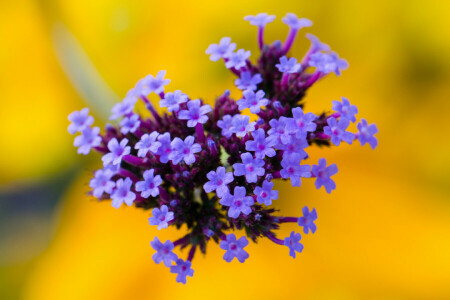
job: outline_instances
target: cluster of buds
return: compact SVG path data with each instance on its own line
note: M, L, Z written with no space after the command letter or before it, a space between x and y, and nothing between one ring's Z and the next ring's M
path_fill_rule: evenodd
M340 74L349 65L315 36L306 34L312 45L299 64L296 58L286 56L301 28L311 26L312 22L289 13L281 20L290 27L286 42L264 43L264 27L276 18L262 12L255 16L248 16L244 19L258 27L258 42L261 54L256 63L249 62L250 51L238 50L228 37L222 38L219 44L212 44L206 51L212 61L223 60L226 67L237 76L235 84L242 92L241 99L234 101L227 90L217 98L213 108L199 99L193 100L179 90L165 93L165 87L171 80L165 79L166 71L160 71L156 77L149 75L141 80L127 94L124 100L113 107L111 120L121 120L114 125L107 125L102 135L98 127L91 127L94 121L87 108L71 113L69 130L70 134L81 133L74 142L80 154L88 154L92 148L102 154L103 168L97 171L90 182L91 194L101 200L112 200L111 205L117 209L124 204L144 209L152 209L149 223L161 230L171 225L179 228L185 224L189 232L177 240L161 242L156 236L150 244L156 251L152 257L157 264L161 262L177 275L177 282L186 283L186 277L194 275L191 263L197 250L206 253L206 245L211 240L219 244L224 251L223 259L230 263L235 258L242 263L250 256L245 250L250 238L254 242L265 236L276 244L287 247L292 257L303 250L300 233L294 231L287 237L280 239L275 233L281 224L290 222L297 223L305 234L316 232L317 210L303 207L301 216L278 216L271 203L278 199L278 191L273 189L275 180L290 180L292 186L299 187L304 177L313 179L318 190L322 187L329 193L337 187L331 177L338 172L336 164L328 164L325 158L320 158L317 163L308 164L308 147L339 145L343 142L350 144L357 139L362 146L367 143L374 149L377 145L377 127L363 119L357 125L358 133L347 132L350 122L356 122L357 108L344 98L340 101L333 101L332 112L318 115L304 111L304 97L307 90L317 81L330 73ZM142 100L151 114L150 119L134 113L135 103ZM166 111L163 115L158 114L148 97L152 92L160 97L159 105ZM186 260L181 259L173 250L188 248ZM243 235L239 238L232 232L243 230Z

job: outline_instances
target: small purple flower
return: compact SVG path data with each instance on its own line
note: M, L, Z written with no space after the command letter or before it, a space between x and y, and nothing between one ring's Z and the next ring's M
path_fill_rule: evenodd
M165 70L160 70L155 78L154 76L149 74L145 78L138 82L137 87L137 89L139 89L142 91L143 95L147 95L152 92L156 94L160 94L160 93L164 92L164 86L170 83L170 79L164 79L166 72Z
M203 187L206 193L209 193L216 189L217 196L220 198L224 197L229 191L228 186L226 186L234 180L233 173L229 172L227 173L225 167L218 167L216 171L211 171L206 175L209 181L205 183Z
M263 160L265 156L271 157L275 156L276 152L273 148L277 143L276 139L270 136L266 137L265 131L261 128L257 129L257 130L252 132L253 140L246 141L245 145L247 151L255 151L255 157Z
M312 176L316 177L315 185L317 189L320 189L320 187L324 186L327 192L327 193L331 193L332 190L336 189L336 185L335 183L330 177L334 175L338 172L337 164L333 164L327 167L327 163L325 158L320 158L318 162L318 165L313 165L312 168Z
M276 17L273 15L269 15L266 13L260 13L255 16L251 15L243 17L245 21L249 21L251 25L257 26L260 27L264 27L269 23L273 22L274 21Z
M93 116L89 116L89 108L84 108L80 111L75 111L71 113L68 117L68 121L73 122L68 126L68 130L70 134L75 134L76 132L80 132L84 130L85 128L89 127L93 124L94 120Z
M158 187L162 182L161 176L159 175L154 176L154 169L149 169L151 170L147 170L143 173L143 177L144 181L140 181L135 183L135 188L137 192L141 192L141 196L144 198L148 198L150 195L155 198L158 194L159 196L159 191Z
M303 158L300 154L294 153L295 154L284 155L281 164L283 168L280 172L281 176L286 179L290 178L292 186L301 186L301 177L307 178L311 177L311 167L308 165L300 165L300 163Z
M132 185L132 183L131 179L127 177L125 180L121 178L116 182L116 187L112 194L111 195L112 202L112 206L118 209L122 204L124 202L129 206L131 206L136 197L135 193L130 190Z
M288 59L286 56L282 56L280 59L280 63L275 65L280 72L285 73L296 73L300 71L301 71L301 65L299 64L297 64L297 60L296 58L292 58Z
M168 111L174 113L172 112L177 112L180 108L179 104L187 102L188 98L188 96L184 94L179 90L174 91L176 92L169 92L165 94L164 99L160 100L159 103L160 107L167 107Z
M319 51L324 51L326 52L330 50L330 47L326 44L321 42L315 35L308 33L307 32L306 36L311 42L311 46L310 51L313 53Z
M99 136L100 128L98 127L87 127L81 131L81 135L75 137L73 145L78 148L77 153L86 155L90 152L91 148L99 146L101 143L101 137Z
M240 49L235 52L231 53L228 59L225 64L226 68L231 69L229 68L234 68L238 70L245 66L246 64L246 60L250 57L251 53L250 51L245 51L244 49Z
M250 71L243 71L245 72L241 72L240 77L235 80L235 85L241 90L255 90L257 89L257 85L262 82L262 77L261 75L257 73L253 75Z
M172 261L177 261L178 257L174 252L173 254L174 244L169 240L168 240L163 244L159 241L158 237L155 237L153 241L150 243L153 249L157 251L157 252L153 254L152 258L156 264L160 264L162 260L163 262L166 267L170 267L172 265Z
M129 143L127 138L122 139L120 143L120 145L116 138L112 138L108 143L108 148L110 152L110 153L105 154L102 158L102 159L104 166L111 164L116 165L120 164L123 156L130 154L131 147L126 145Z
M296 257L296 252L301 253L303 249L303 245L300 243L301 237L300 233L295 233L293 230L290 235L290 237L286 237L284 240L284 245L288 247L289 247L290 253L288 254L294 258Z
M342 103L336 100L332 101L333 104L332 109L335 111L340 113L340 118L345 118L349 120L354 123L355 121L356 123L356 119L355 115L357 114L358 110L356 106L355 105L351 105L348 99L344 97L340 97L342 98Z
M377 138L373 136L378 132L378 130L375 124L372 124L368 125L368 123L365 119L361 119L361 122L358 123L357 126L359 133L358 139L361 145L365 145L365 143L367 143L372 147L370 148L375 149L378 144Z
M272 127L271 128L268 132L269 135L274 138L281 144L288 144L291 140L291 136L292 130L288 129L293 128L292 121L293 123L293 119L284 117L283 116L278 119L280 120L274 119L270 120L268 124Z
M317 228L317 227L314 223L315 220L317 220L317 213L315 208L313 208L310 212L308 207L306 206L302 209L303 215L303 216L299 218L298 218L297 222L299 226L303 226L303 230L305 234L306 234L310 233L309 232L310 229L312 233L315 233Z
M135 148L138 152L138 157L145 157L149 151L153 153L157 153L157 151L161 145L160 141L156 141L156 140L159 135L159 133L155 131L154 131L150 134L146 134L142 135L140 141L136 143Z
M243 137L249 132L251 132L255 130L255 122L249 122L250 118L249 116L243 115L234 115L232 119L232 122L231 131L236 134L237 137Z
M284 151L283 155L298 154L300 154L302 158L303 159L307 157L308 157L308 155L304 149L308 147L309 145L306 139L307 138L298 138L292 135L291 142L287 144L278 144L277 146L279 150L283 150Z
M167 205L163 205L159 208L154 208L152 211L152 217L149 218L149 221L150 225L157 225L157 229L160 230L168 227L168 222L169 222L174 219L174 214L173 212L169 212L168 207Z
M295 121L288 123L288 129L295 132L297 138L301 138L305 139L308 132L314 132L317 126L315 122L314 122L317 118L317 116L311 112L304 114L304 113L301 107L297 107L292 109L293 119Z
M309 65L316 68L320 72L327 74L333 72L338 76L340 75L340 71L348 68L348 64L346 60L341 58L335 53L328 53L316 52L310 56Z
M236 49L236 45L235 43L231 43L231 38L227 37L225 37L221 39L219 44L211 44L206 51L207 52L205 53L210 55L210 60L213 61L217 61L221 58L228 58L232 52Z
M141 123L138 115L137 114L133 114L133 115L129 117L125 117L120 123L121 128L120 130L122 134L126 134L130 132L133 133L137 130Z
M265 93L263 92L265 91L260 90L255 93L254 91L250 90L245 90L243 93L244 98L241 99L236 102L239 106L239 110L243 110L247 108L249 108L251 113L252 113L256 114L260 112L261 108L261 106L266 106L269 102L269 100L264 98Z
M309 27L312 26L312 22L308 19L304 18L298 18L295 14L291 13L287 13L287 15L286 16L282 18L282 22L289 26L290 28L294 30L298 30L305 27Z
M236 186L234 190L234 196L228 193L221 199L219 203L224 206L228 206L229 208L228 213L228 217L236 219L238 218L241 212L245 215L249 215L252 211L251 207L254 203L254 199L250 196L246 196L246 191L245 187L240 186Z
M173 164L179 164L183 159L187 166L195 162L196 158L194 154L200 152L201 148L200 144L196 143L194 145L194 136L187 136L184 141L176 136L171 143L172 150L169 155L169 159L172 160Z
M187 126L190 127L194 127L199 123L203 124L207 122L208 118L206 114L212 111L212 109L210 105L205 105L201 106L200 107L201 103L199 99L195 100L192 100L188 102L187 101L188 110L183 110L179 112L179 118L184 120L188 120L187 122Z
M170 272L173 273L177 274L176 281L181 283L186 284L187 278L187 276L192 277L194 273L194 271L191 267L191 261L184 261L181 259L176 260L176 265L170 267Z
M234 172L234 176L245 176L248 183L253 183L257 182L258 176L262 176L265 174L265 170L263 167L265 163L264 160L257 158L253 158L253 156L250 152L241 154L242 163L237 163L233 164Z
M355 136L353 133L346 131L349 125L349 120L345 118L341 118L338 123L338 121L333 117L331 117L327 119L327 121L328 126L324 126L323 130L325 134L330 136L331 137L331 141L334 145L339 146L342 140L348 143L348 144L352 144L353 141Z
M160 144L156 153L158 156L159 154L159 159L161 163L167 163L169 160L169 156L172 151L171 142L171 137L169 131L165 133L158 136L158 141Z
M272 190L274 185L274 183L265 180L262 185L262 187L257 186L254 191L254 193L257 197L257 202L264 205L268 206L272 204L272 200L274 200L278 199L278 191L274 190Z
M123 101L116 104L111 110L112 114L110 118L110 120L114 120L126 115L131 114L134 108L137 101L137 97L126 97Z
M233 133L232 123L233 117L230 115L224 115L222 119L217 122L217 126L222 129L221 134L225 137L230 137Z
M111 194L113 189L115 186L115 182L114 182L110 180L113 174L112 172L105 170L97 170L95 173L95 177L91 179L89 185L93 190L93 195L98 198L100 198L103 194L104 193Z
M235 258L241 263L243 263L250 256L244 249L249 243L245 236L240 237L238 241L234 233L226 235L226 240L222 240L220 243L220 248L226 251L223 257L224 260L229 263Z

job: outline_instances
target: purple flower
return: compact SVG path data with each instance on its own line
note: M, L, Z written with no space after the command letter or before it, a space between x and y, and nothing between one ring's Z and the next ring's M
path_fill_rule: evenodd
M312 26L312 22L308 19L304 18L298 18L295 14L291 13L287 13L287 15L286 16L282 18L282 22L289 26L290 28L294 30L298 30L304 27L308 27Z
M156 94L160 94L160 93L164 92L164 86L170 83L170 79L164 79L166 72L165 70L160 70L155 78L153 75L148 75L144 78L138 82L136 89L141 90L143 95L147 95L152 92Z
M91 148L99 146L101 142L101 137L99 136L100 128L98 127L87 127L81 131L81 135L75 137L73 145L78 148L77 153L86 155L90 152Z
M102 159L104 166L111 164L116 165L120 164L123 156L130 154L131 147L126 145L129 143L127 138L122 139L120 143L120 145L116 138L112 138L108 143L108 148L110 152L104 155L103 155Z
M233 133L232 123L233 117L230 115L224 115L222 119L217 122L217 126L222 129L221 134L225 137L230 137Z
M239 186L234 187L234 196L228 193L221 199L219 203L225 206L229 207L228 213L228 217L236 219L238 218L241 212L245 215L250 214L252 210L251 207L254 203L254 199L250 196L246 196L246 191L245 187Z
M268 124L272 127L271 128L268 132L269 135L274 138L281 144L288 144L291 140L291 135L292 131L288 129L293 127L291 123L293 122L293 119L284 117L280 117L279 120L275 119L270 120Z
M283 150L284 151L283 155L298 154L304 159L304 158L308 157L308 155L304 149L308 147L309 145L306 139L307 138L298 138L292 135L291 142L287 144L278 144L277 146L279 150Z
M157 153L157 151L161 145L160 141L156 141L156 140L159 135L159 133L155 131L154 131L150 134L146 134L142 135L140 141L136 143L135 148L138 152L138 157L145 157L147 154L149 150L153 153Z
M288 129L291 131L295 131L296 137L305 139L308 132L314 132L317 126L314 121L318 118L315 114L309 112L305 114L304 113L301 107L297 107L292 110L293 118L293 122L288 123Z
M110 180L113 174L113 173L107 170L97 170L95 173L95 177L90 180L89 186L94 189L93 191L93 195L98 198L100 198L103 194L104 193L111 194L113 189L115 186L115 182L114 182Z
M218 167L216 171L211 171L206 175L209 181L205 183L203 187L206 193L209 193L216 189L217 197L221 198L227 194L229 190L227 185L233 181L234 179L232 171L227 173L225 167Z
M168 111L174 113L172 112L177 112L180 108L179 104L187 102L188 98L188 96L184 94L179 90L174 91L176 92L169 92L165 94L164 99L160 100L159 103L160 107L167 107Z
M306 234L310 233L309 232L310 229L313 234L316 231L317 227L314 223L315 220L317 220L317 213L315 208L313 208L310 213L308 206L306 206L302 209L303 215L303 216L299 218L297 222L299 226L303 226L303 230L305 234Z
M157 225L157 229L160 230L168 227L168 222L169 222L174 219L174 213L168 211L168 207L167 205L163 205L159 208L154 208L152 211L152 217L149 218L149 221L150 225Z
M290 178L292 186L301 186L301 177L307 178L311 177L311 167L308 165L300 165L300 163L303 158L300 154L294 153L295 154L284 155L281 164L283 168L280 172L281 176L286 179Z
M227 37L225 37L221 39L219 44L212 44L207 48L206 53L210 55L210 60L213 61L217 61L221 58L228 58L232 52L236 49L236 45L235 43L231 43L231 38Z
M321 42L315 35L308 33L307 32L306 36L311 42L311 47L310 51L313 53L319 51L324 51L326 52L330 50L330 47L326 44Z
M184 261L181 259L176 260L176 265L170 267L170 272L173 273L177 274L176 281L181 283L186 284L187 276L192 277L194 273L194 271L191 267L191 261Z
M250 57L251 53L250 51L245 51L244 49L240 49L235 52L231 53L228 59L225 64L226 68L231 69L229 68L234 68L238 70L245 66L246 64L246 60Z
M71 134L75 134L76 132L80 132L84 130L85 128L89 127L93 124L94 120L93 116L89 116L89 108L85 108L80 111L75 111L71 113L68 117L68 121L72 122L68 127L68 132Z
M159 191L158 187L162 182L161 176L159 175L154 176L154 169L149 169L151 170L147 170L143 173L143 177L144 181L140 181L135 183L135 188L137 192L141 192L141 196L144 198L148 198L150 195L155 198L158 194L159 196Z
M245 145L247 151L255 151L255 157L263 160L265 156L271 157L275 156L276 152L273 148L277 143L276 139L270 136L266 137L265 131L261 127L252 133L253 140L246 141Z
M188 102L187 101L188 110L183 110L179 112L179 118L184 120L188 120L187 125L189 127L194 127L199 123L203 124L207 122L208 118L209 117L205 115L211 111L212 111L212 109L210 105L205 105L201 106L200 107L201 103L199 99L195 100L192 100Z
M136 197L135 193L130 190L132 185L132 183L131 179L127 177L125 180L121 178L116 182L116 187L112 194L111 195L112 202L112 206L118 209L122 204L124 202L129 206L131 206Z
M163 262L166 267L170 267L172 265L172 261L177 261L178 257L174 252L173 254L174 244L169 240L168 240L163 244L159 241L158 237L155 237L153 241L150 243L153 249L157 251L157 252L153 254L152 258L156 264L160 264L162 260Z
M340 75L340 71L348 68L348 64L346 60L341 58L335 53L326 53L316 52L310 56L309 65L316 68L320 72L327 74L333 72L338 76Z
M237 137L244 137L247 133L255 130L255 122L249 122L250 118L249 116L243 115L234 115L232 119L231 131L236 134Z
M172 150L169 155L169 159L172 160L173 164L178 164L183 160L188 165L193 163L197 160L194 154L200 152L201 148L200 144L196 143L194 144L194 136L187 136L184 141L176 136L171 143Z
M245 90L243 93L244 98L241 99L236 102L239 106L239 110L243 110L247 108L249 108L251 113L255 114L260 112L261 106L266 106L269 102L269 100L264 98L265 93L263 92L265 91L260 90L255 93L254 91L250 90Z
M257 197L257 202L264 205L268 206L272 204L272 200L274 200L278 199L278 191L274 190L272 190L274 185L274 183L265 180L262 185L262 187L257 186L254 191L254 193Z
M141 123L138 115L137 114L133 114L133 115L129 117L125 117L120 123L121 128L120 130L122 134L126 134L129 132L133 133L137 130Z
M348 99L344 97L340 97L342 98L342 103L336 100L332 101L333 104L332 109L335 111L340 113L340 118L345 118L349 120L354 123L355 121L356 123L356 119L355 115L357 114L358 110L356 106L355 105L351 105Z
M296 252L297 252L301 253L303 249L303 245L300 243L301 237L300 233L295 233L293 230L290 235L290 237L286 237L284 240L284 245L288 247L289 247L290 253L288 254L294 258L296 257Z
M297 64L297 60L296 58L292 58L288 59L286 56L282 56L280 59L280 63L275 65L280 72L285 73L296 73L300 71L301 71L301 65L299 64Z
M245 176L248 183L253 183L257 182L258 176L262 176L265 174L265 170L263 167L265 163L264 160L257 158L253 158L253 155L249 153L242 153L241 158L243 163L237 163L233 164L234 172L234 176Z
M323 130L325 134L330 136L331 137L331 141L334 145L339 146L342 140L348 143L348 144L352 144L353 141L355 136L353 133L346 131L349 125L349 120L345 118L340 118L339 122L333 117L328 117L327 122L328 126L324 126Z
M358 139L361 145L363 145L367 143L372 147L370 148L375 149L378 144L378 140L374 136L378 131L378 130L375 124L372 124L368 125L368 123L365 119L361 119L361 122L358 123L357 126L359 133Z
M246 237L242 236L238 241L234 233L226 235L226 240L222 240L220 243L220 248L226 251L223 257L224 260L229 263L235 258L241 263L243 263L250 256L244 249L249 243Z
M276 17L272 15L268 15L267 13L260 13L255 16L250 15L244 17L244 20L249 21L251 25L257 26L260 27L264 27L269 23L270 23L274 21Z
M126 115L130 114L133 110L137 101L137 97L126 97L123 101L116 104L111 110L112 114L110 118L110 120L114 120L123 116Z
M171 142L171 137L169 132L166 132L166 133L159 135L158 138L160 145L156 153L158 156L159 154L159 159L161 163L167 163L169 160L169 156L172 151Z
M240 77L235 80L235 85L241 90L255 90L257 89L257 85L262 82L262 77L261 75L257 73L253 75L250 71L243 71L245 72L241 72Z
M318 165L313 165L312 168L312 176L316 177L315 185L317 189L320 189L320 187L324 186L327 192L327 193L331 193L332 190L336 189L336 185L335 183L330 177L334 175L338 172L337 164L333 164L327 167L327 163L325 158L320 158L318 162Z

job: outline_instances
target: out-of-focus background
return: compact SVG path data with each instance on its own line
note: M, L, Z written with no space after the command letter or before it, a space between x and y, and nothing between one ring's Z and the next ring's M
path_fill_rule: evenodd
M182 1L78 0L0 1L0 299L374 299L450 299L450 139L448 122L450 111L450 2L442 0L366 1L347 0L283 1ZM319 216L317 234L303 236L304 250L295 260L288 256L287 249L265 240L249 246L250 259L244 264L224 262L218 245L209 244L207 256L197 255L194 261L195 276L184 286L175 282L175 277L164 266L152 263L150 242L157 233L161 241L181 234L171 229L160 232L148 224L149 212L129 208L113 209L107 202L99 203L87 196L89 175L100 166L100 155L77 156L72 137L67 131L69 112L88 106L96 117L96 125L103 126L110 109L141 77L165 69L171 81L168 90L180 89L194 98L201 97L210 102L233 84L234 78L220 62L212 63L204 52L208 45L228 35L239 45L257 55L256 29L243 20L243 16L261 12L277 15L278 19L267 27L266 40L284 39L288 31L280 18L289 11L314 21L314 27L302 30L291 54L299 59L310 45L303 33L314 33L350 62L350 67L341 77L329 76L308 91L306 110L316 112L331 109L331 101L344 96L359 107L360 115L379 126L379 146L375 152L358 144L329 149L315 149L311 156L312 162L322 155L341 169L335 178L338 188L330 195L314 188L312 181L305 180L302 188L294 189L288 184L277 184L281 197L275 203L284 213L298 215L304 205L316 207ZM287 225L281 231L281 237L296 227ZM232 89L233 96L239 97L237 90Z

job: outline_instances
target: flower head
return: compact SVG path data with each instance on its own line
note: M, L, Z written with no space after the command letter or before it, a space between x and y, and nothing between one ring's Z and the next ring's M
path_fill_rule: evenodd
M121 178L116 182L116 187L112 194L111 195L112 202L112 206L116 208L119 208L122 204L124 202L129 206L131 206L136 197L135 193L131 191L132 182L130 178L126 177L125 180Z
M245 215L250 214L252 210L251 207L254 203L253 197L246 195L246 191L245 187L240 186L236 186L234 190L234 195L227 194L221 199L219 203L225 206L229 206L228 213L228 217L236 219L241 213Z
M232 122L230 130L234 133L235 133L237 137L243 137L249 132L251 132L255 130L255 122L248 122L250 121L250 117L245 115L236 115L232 117Z
M69 133L74 134L77 132L80 132L89 127L93 124L94 120L93 116L89 116L89 108L85 108L80 111L75 111L71 113L68 117L68 120L73 123L71 123L68 128Z
M194 271L191 267L191 261L187 260L188 261L184 261L181 259L177 259L176 264L176 265L170 267L170 272L173 273L177 274L176 281L181 283L186 284L187 278L187 276L192 277L194 273Z
M159 155L159 159L161 163L167 163L169 160L169 156L172 151L171 142L171 137L169 131L165 133L158 136L158 141L160 145L157 150L156 154Z
M276 152L273 147L275 146L277 142L276 139L271 136L267 137L265 132L261 127L255 131L252 132L252 136L253 140L246 141L245 145L247 151L251 151L255 152L255 157L263 160L264 156L271 157L275 156Z
M351 105L348 99L344 97L342 97L342 102L336 101L332 101L333 105L332 109L335 111L340 113L340 118L345 118L352 122L356 122L356 118L355 115L357 114L358 110L356 106L355 105Z
M326 44L321 42L319 38L318 39L315 35L308 33L307 32L306 36L311 42L311 52L324 51L326 52L330 50L330 47Z
M370 148L375 149L378 144L377 138L373 136L378 132L378 130L375 124L371 124L369 125L367 121L365 119L361 119L361 122L357 124L357 127L359 131L359 134L358 139L361 145L363 145L367 143L372 147Z
M308 132L313 132L317 129L317 125L314 121L318 118L314 113L309 112L305 114L304 113L301 107L297 107L292 110L293 118L293 122L289 122L286 127L291 131L295 132L296 137L299 138L306 139Z
M312 26L312 22L308 19L304 18L299 18L293 13L287 13L285 17L282 18L282 22L289 26L290 28L294 30L298 30L304 27L308 27Z
M98 170L95 172L95 176L94 178L90 180L89 186L94 189L93 190L93 195L98 198L100 198L104 193L111 194L113 189L115 186L115 182L110 180L113 174L113 173L107 170Z
M210 55L210 60L213 61L217 61L221 58L228 58L231 54L236 48L236 44L235 43L231 43L231 38L227 37L225 37L221 39L219 44L212 44L207 48L206 53Z
M211 112L212 109L210 105L202 105L201 107L201 103L199 99L195 100L192 100L187 103L188 109L189 110L183 110L179 112L179 118L184 120L188 120L187 125L189 127L195 127L198 123L203 124L207 122L208 118L207 113Z
M280 72L285 73L296 73L300 71L301 69L301 65L299 64L297 64L297 60L296 58L292 58L288 59L286 56L282 56L280 59L280 63L275 65Z
M297 222L299 226L303 227L304 234L308 234L310 229L312 233L315 233L317 228L317 227L314 223L315 220L317 220L317 213L315 208L313 208L310 212L308 207L306 206L302 208L303 216L299 218Z
M73 146L78 147L78 149L77 153L86 155L90 152L91 148L99 146L101 142L101 137L99 136L100 128L98 127L87 127L81 131L81 135L75 137Z
M328 53L316 52L310 56L309 65L316 68L320 72L327 74L333 72L339 77L341 70L345 70L348 68L348 64L346 60L341 58L335 53Z
M174 252L173 254L174 244L169 240L167 240L164 244L160 242L160 240L156 236L153 241L151 243L152 248L157 251L157 252L153 254L152 258L156 264L161 264L161 260L167 268L171 266L173 261L176 262L178 258L176 254Z
M245 72L241 72L240 77L235 80L235 85L241 90L255 90L257 89L257 85L263 81L261 75L257 73L252 75L253 74L249 71L243 71Z
M232 128L233 120L234 118L230 115L224 115L222 119L217 122L217 126L222 129L221 134L225 137L229 137L234 133Z
M159 191L158 187L162 182L161 176L159 175L154 176L154 169L149 169L151 170L146 170L143 174L144 181L140 181L136 183L135 187L137 192L141 192L141 197L146 198L150 196L155 197L159 195Z
M180 104L183 103L187 102L188 98L188 96L184 94L179 90L174 91L176 92L169 92L165 94L164 98L159 101L160 108L161 107L167 107L168 111L171 112L177 112L180 108Z
M234 176L245 176L247 183L253 183L257 182L258 176L262 176L265 174L265 170L263 167L265 163L264 160L257 158L253 158L253 156L250 152L241 154L242 163L237 163L233 164L234 172Z
M137 98L133 97L126 97L123 101L116 104L111 110L112 114L110 118L112 120L113 120L117 119L123 116L131 114L134 108L137 101Z
M278 191L272 190L275 183L265 180L262 185L262 187L257 186L254 191L254 193L257 197L257 202L264 205L268 206L272 204L272 200L274 200L278 199Z
M142 135L141 140L136 143L135 148L138 152L137 156L141 157L145 157L149 151L153 153L157 153L157 151L161 145L162 144L158 141L155 140L159 137L159 133L155 131L151 132L153 133Z
M194 145L194 136L187 136L184 141L177 137L171 142L172 151L169 155L169 159L172 160L173 164L178 164L183 160L187 165L194 163L196 159L194 154L200 152L201 148L200 144L196 143Z
M247 59L250 57L251 53L250 51L245 51L244 49L240 49L235 52L234 52L229 55L228 60L225 64L226 68L231 69L229 68L234 68L238 70L245 66L246 64Z
M260 13L255 16L250 15L244 17L244 20L249 21L251 25L257 26L260 27L264 27L269 23L270 23L274 21L276 17L272 15L268 15L267 13Z
M327 193L331 193L332 190L336 189L336 185L335 183L330 177L336 174L338 171L336 164L333 164L327 167L327 163L325 158L320 158L318 162L318 165L313 165L312 168L312 176L316 177L315 185L317 189L320 189L320 187L324 186L325 190L326 188Z
M159 208L154 208L152 211L152 217L149 218L149 221L150 225L157 225L157 229L160 230L168 227L168 222L169 222L174 219L174 213L169 211L167 205L163 205Z
M341 141L345 141L349 144L353 144L352 143L355 137L353 133L346 131L349 125L349 120L345 118L341 118L338 123L338 121L333 117L329 117L327 121L328 126L325 126L323 130L325 134L331 136L331 141L334 145L339 146Z
M249 108L251 113L255 114L260 112L262 106L266 106L269 102L269 100L264 98L264 94L265 95L264 91L260 90L255 93L255 92L251 90L247 90L243 92L243 95L245 97L237 101L237 103L239 106L239 110L243 110L247 108Z
M303 249L303 245L300 243L301 237L301 235L292 231L289 237L286 237L284 240L284 245L288 247L290 251L289 254L291 256L294 258L296 257L296 252L301 253Z
M308 165L300 165L300 163L303 158L300 154L294 153L288 155L284 155L281 164L283 168L280 173L283 178L290 178L292 186L301 186L301 177L307 178L311 177L311 167Z
M108 148L110 152L106 154L102 157L102 159L104 166L111 164L116 165L120 164L123 157L124 156L129 154L131 149L131 147L126 145L129 143L127 138L122 139L120 143L120 145L116 138L112 138L108 143Z
M209 193L215 190L219 198L223 197L229 192L228 185L229 183L233 182L234 179L232 171L227 173L225 167L218 167L216 171L211 171L206 175L209 181L205 183L203 187L205 192Z
M158 72L158 73L155 78L154 76L150 74L140 81L138 83L136 88L142 91L142 95L147 95L151 93L159 94L163 92L164 92L164 86L170 83L170 79L164 79L166 73L165 69Z
M249 243L246 237L243 236L237 240L237 239L234 233L226 235L226 240L222 240L220 243L220 248L226 251L223 257L224 261L231 262L235 257L241 264L250 256L244 249Z
M121 132L124 134L126 134L130 132L133 133L137 130L140 125L140 120L138 115L134 114L129 117L125 117L120 123L121 128Z

